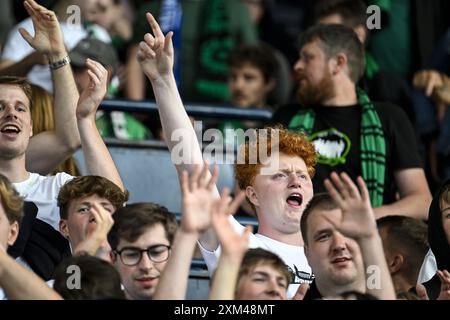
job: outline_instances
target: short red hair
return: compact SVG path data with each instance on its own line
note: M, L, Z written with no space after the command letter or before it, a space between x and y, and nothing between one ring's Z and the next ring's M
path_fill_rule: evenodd
M268 127L266 128L269 139L267 145L268 151L264 154L270 155L272 145L271 136L271 130L278 130L279 152L290 156L297 156L303 159L307 167L307 170L311 178L315 175L315 169L314 167L317 161L317 155L313 144L308 139L306 135L290 131L281 126L274 127ZM241 146L240 152L244 154L245 158L245 164L236 163L235 167L236 177L239 187L243 190L245 190L247 186L251 186L254 182L255 177L259 174L260 169L262 165L259 158L259 150L260 146L259 135L259 129L255 129L257 134L256 142L247 142ZM257 160L257 164L249 164L249 147L255 147L255 143L258 151Z

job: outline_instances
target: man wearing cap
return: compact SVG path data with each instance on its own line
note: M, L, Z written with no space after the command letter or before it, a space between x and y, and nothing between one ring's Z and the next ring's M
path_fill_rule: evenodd
M85 38L79 42L75 48L69 53L72 63L72 67L75 79L79 92L83 91L89 83L88 69L86 65L86 59L91 59L100 62L108 71L108 96L113 97L117 90L118 77L114 75L116 74L119 63L118 56L113 46L93 38ZM125 112L117 111L108 112L98 111L96 123L102 137L115 138L126 140L137 140L148 139L152 137L150 130L130 114Z

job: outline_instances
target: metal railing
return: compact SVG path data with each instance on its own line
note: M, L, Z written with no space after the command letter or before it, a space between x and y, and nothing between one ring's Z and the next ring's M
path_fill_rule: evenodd
M201 117L219 119L236 119L249 120L270 121L273 112L271 109L263 108L241 108L225 105L190 104L186 104L185 107L187 113L194 117ZM106 111L119 111L143 113L155 113L158 111L156 103L153 101L137 101L122 99L104 99L100 105L100 109Z

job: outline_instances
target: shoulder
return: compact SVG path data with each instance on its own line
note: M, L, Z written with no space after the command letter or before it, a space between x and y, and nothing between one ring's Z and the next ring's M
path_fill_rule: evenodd
M397 105L387 102L374 102L374 106L376 110L380 117L380 118L387 119L406 119L408 118L405 112L402 108Z
M38 179L39 183L41 186L45 186L47 188L55 188L59 189L60 188L66 183L71 180L75 177L63 172L62 172L52 176L45 176L39 175Z
M271 123L273 125L275 125L280 124L284 126L288 126L291 120L295 115L298 112L303 108L298 104L289 104L287 105L282 106L276 110L272 116Z

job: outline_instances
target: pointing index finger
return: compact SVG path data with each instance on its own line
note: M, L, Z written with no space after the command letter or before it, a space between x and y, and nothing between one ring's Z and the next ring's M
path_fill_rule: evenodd
M164 37L159 25L154 17L151 13L147 12L146 15L146 17L152 29L153 33L155 37Z

